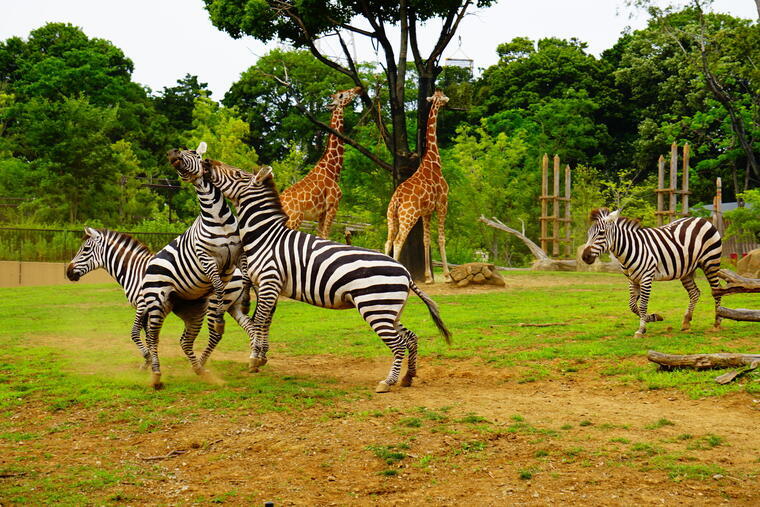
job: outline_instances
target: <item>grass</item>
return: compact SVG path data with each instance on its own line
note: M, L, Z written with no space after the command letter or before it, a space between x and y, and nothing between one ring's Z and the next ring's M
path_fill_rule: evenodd
M247 374L248 338L231 319L212 366L224 383L200 382L176 347L182 321L170 316L164 325L160 347L166 389L157 392L148 388L148 373L139 370L140 356L128 336L134 314L118 286L112 284L0 289L0 446L43 446L47 434L71 435L89 429L72 421L82 409L97 413L97 421L137 434L158 434L210 410L222 417L273 412L297 413L311 407L324 407L324 419L381 419L411 435L443 433L455 439L453 454L475 457L492 453L492 440L511 433L532 441L567 439L564 445L537 453L535 457L573 462L591 457L574 440L580 431L604 431L604 420L557 421L553 429L528 424L522 415L514 414L506 424L472 413L452 415L449 407L419 407L403 415L389 408L352 413L338 402L371 398L374 385L338 387L335 378L278 374L268 366L256 375ZM648 348L668 353L719 352L752 352L756 344L757 324L725 321L723 331L712 331L712 302L703 279L698 282L704 292L689 334L678 331L688 298L679 283L655 283L650 308L665 316L666 322L650 324L645 339L633 339L638 320L628 311L626 282L623 276L591 273L509 273L510 290L434 296L445 321L455 336L450 348L438 337L424 305L413 295L402 318L405 325L419 334L421 361L462 360L477 362L508 373L505 384L567 379L580 383L587 376L644 390L673 389L692 397L721 396L738 391L760 393L760 384L749 377L722 387L713 381L717 372L661 371L643 359ZM272 326L270 357L332 356L339 376L341 358L391 358L388 350L355 311L330 311L291 301L281 301ZM1 472L19 475L26 488L5 486L0 495L12 503L93 503L134 502L119 490L119 483L138 482L152 473L150 467L138 472L117 463L101 468L47 471L22 461L8 464ZM608 440L639 460L658 458L654 465L674 479L709 477L721 471L717 466L679 461L653 443L636 443L619 436ZM402 445L368 447L389 468L380 474L394 476L408 455ZM681 434L679 452L706 451L725 444L718 435L694 436ZM25 406L41 408L39 424L32 428L15 425L11 416ZM756 307L752 295L724 298L724 304L733 307ZM420 469L445 456L425 456L415 460ZM646 426L654 431L675 424L663 418ZM526 466L518 476L527 480L540 470ZM231 492L230 497L208 498L208 502L238 501ZM562 324L548 327L523 326L519 324Z

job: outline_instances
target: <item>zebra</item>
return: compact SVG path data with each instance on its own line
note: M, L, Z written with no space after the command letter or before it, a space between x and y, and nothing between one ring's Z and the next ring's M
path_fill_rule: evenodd
M146 344L150 354L152 374L152 386L156 389L162 389L160 365L157 348L160 330L166 315L179 301L208 301L209 341L215 345L221 338L224 331L223 306L225 288L239 264L245 274L245 258L241 255L242 249L237 220L219 191L202 172L191 173L181 170L188 162L200 165L201 156L206 151L206 143L201 142L197 150L170 150L166 155L183 180L191 182L195 188L201 209L200 214L186 231L157 253L148 263L140 292L132 334L139 337L141 327L146 328ZM181 340L182 348L197 374L201 374L207 356L203 356L200 361L194 356L192 340ZM252 339L254 330L252 321L248 317L240 324Z
M153 255L148 247L128 234L106 229L96 229L85 226L83 242L76 254L67 266L66 275L70 281L77 281L89 272L102 267L121 285L130 304L136 308L146 268ZM236 270L230 281L225 287L223 308L244 328L251 321L248 316L250 299L245 289L244 276L240 270ZM186 341L193 342L199 331L205 314L204 301L196 302L177 301L173 308L174 313L184 320L185 326L181 342ZM143 367L147 367L150 362L149 352L138 334L135 343L145 360ZM201 357L203 364L217 344L209 342Z
M592 224L588 231L588 238L582 253L582 260L591 265L602 252L609 251L620 261L624 273L629 279L630 298L629 307L640 319L640 325L633 337L640 338L646 333L646 323L664 320L660 314L647 314L647 309L652 280L680 280L689 296L689 304L682 321L682 331L690 330L693 311L701 293L693 279L697 268L702 269L712 289L720 288L718 276L722 252L721 233L708 221L701 218L688 217L676 220L664 226L654 228L644 227L636 220L619 216L619 210L611 212L605 208L592 210L590 217ZM713 294L716 309L715 328L720 327L721 318L716 314L722 298Z
M258 290L256 307L253 318L256 336L251 345L250 370L255 371L267 362L269 328L280 295L321 307L333 309L356 308L364 319L392 351L394 358L389 374L375 388L378 393L387 392L398 380L404 355L408 351L407 371L400 384L405 387L411 386L416 370L418 339L416 334L402 325L399 319L411 290L422 299L441 335L450 343L451 334L442 320L437 306L413 281L407 269L392 258L378 252L330 241L286 227L287 218L274 185L271 167L260 168L255 175L206 158L201 165L210 179L236 207L249 277ZM197 163L192 158L185 158L188 162Z

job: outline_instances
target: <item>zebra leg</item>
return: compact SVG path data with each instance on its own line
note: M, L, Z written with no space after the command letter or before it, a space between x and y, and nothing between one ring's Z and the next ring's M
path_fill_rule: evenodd
M694 281L693 273L687 277L681 279L682 284L689 296L689 304L683 319L681 331L689 331L694 309L700 296L700 291Z
M392 351L394 358L391 369L385 380L379 382L375 390L376 393L383 393L391 391L391 386L397 383L399 376L405 352L406 341L402 335L394 329L392 333L385 331L376 331L383 341Z
M391 305L379 305L373 304L373 298L378 297L373 294L364 294L354 299L354 303L364 319L374 331L390 349L394 357L391 369L387 377L376 386L375 392L380 393L389 392L392 385L397 384L405 352L408 345L414 341L407 337L412 333L399 324L398 319L406 301L401 301L397 304ZM416 354L409 364L410 371L407 375L410 381L416 372ZM416 340L411 347L416 347Z
M712 264L708 266L701 266L704 273L710 285L711 289L719 289L721 288L718 275L720 268L719 264ZM715 318L714 325L715 329L720 329L722 318L718 315L717 311L721 304L722 297L713 293L713 297L715 302Z
M400 327L399 331L406 340L406 348L408 352L407 363L407 372L401 380L400 386L404 387L410 387L412 384L413 378L416 377L417 365L417 360L418 338L416 334L410 330L402 326L398 326Z
M259 366L263 366L267 361L266 355L269 347L268 340L269 327L272 321L272 317L276 307L278 295L281 291L281 284L271 282L265 285L263 283L259 288L257 302L253 320L254 340L251 344L251 354L249 362L249 372L257 372Z
M144 344L141 338L141 330L144 329L146 333L146 341L147 339L147 327L143 326L144 307L138 307L131 332L131 338L138 348L144 360L143 364L141 365L141 369L146 369L150 363L150 353L146 344Z
M202 364L196 357L193 350L194 342L202 326L204 314L202 312L197 316L190 317L183 319L185 323L185 328L181 337L180 338L180 345L183 351L190 362L193 369L196 374L201 374L203 370Z
M664 319L659 314L646 314L651 289L652 277L651 275L642 280L640 283L639 312L640 320L640 324L639 328L634 335L634 338L642 338L646 332L646 322L660 321Z
M638 300L640 296L640 285L638 282L630 281L629 284L629 293L630 291L629 306L630 310L636 315L640 315L638 304Z
M159 359L157 349L160 331L165 317L165 313L161 307L151 309L146 313L148 322L147 325L148 326L146 340L150 355L152 374L151 386L156 390L162 389L164 386L161 380L161 375Z

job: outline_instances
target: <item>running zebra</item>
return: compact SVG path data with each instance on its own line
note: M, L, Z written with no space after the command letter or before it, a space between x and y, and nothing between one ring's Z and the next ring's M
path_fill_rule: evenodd
M605 208L592 210L590 218L592 222L582 256L585 263L592 264L601 253L609 251L619 260L630 284L630 297L629 306L632 312L640 317L640 327L633 337L642 338L646 330L646 323L664 320L659 314L646 314L652 281L679 279L688 293L690 301L683 319L682 330L689 330L694 308L700 296L700 292L694 280L694 274L697 268L702 269L712 289L720 287L717 274L720 268L722 249L720 234L710 222L701 218L682 218L667 225L655 228L643 227L638 221L619 216L619 210L611 212ZM716 310L722 298L714 295ZM716 312L715 327L720 326L720 319Z
M181 300L188 301L208 301L209 342L215 346L221 338L224 331L223 304L225 289L239 264L245 274L245 264L236 219L221 193L201 171L192 173L182 170L187 164L200 166L201 155L206 151L206 143L201 143L197 150L180 152L171 149L167 154L169 161L177 170L182 179L194 185L200 205L201 212L189 229L156 254L148 264L141 288L132 335L139 338L141 326L146 328L146 344L150 353L152 373L152 384L155 389L163 388L157 348L160 330L165 317ZM194 354L192 341L188 339L180 342L196 373L203 374L203 364L207 356L198 361ZM249 320L242 324L249 336L253 338L253 323Z
M66 274L69 280L76 281L91 271L102 267L121 285L130 304L136 308L143 279L148 263L153 256L148 247L128 234L105 229L95 229L85 226L85 235L82 245L67 267ZM249 310L249 294L244 291L244 277L241 271L237 270L225 288L223 308L243 327L250 325ZM183 302L174 306L173 310L184 322L185 326L181 341L194 341L202 326L205 313L205 301L201 299L201 303ZM149 364L149 353L138 334L135 343L145 359L145 367ZM217 344L209 342L201 357L202 365Z
M376 392L387 392L398 380L405 351L409 351L407 371L401 382L401 386L410 386L416 374L418 336L398 322L411 288L426 304L436 326L445 339L450 343L450 334L439 314L437 305L416 286L407 270L395 260L377 252L332 242L286 227L287 217L282 208L269 166L262 168L254 175L206 158L202 165L213 183L233 202L238 212L240 229L251 281L257 288L257 303L253 318L256 338L251 344L250 370L255 371L267 361L269 327L280 295L325 308L342 309L354 307L391 350L394 357L392 367L387 377L377 385Z

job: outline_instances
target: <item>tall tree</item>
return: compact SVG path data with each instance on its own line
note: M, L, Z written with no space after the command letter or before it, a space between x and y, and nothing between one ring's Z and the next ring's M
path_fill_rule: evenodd
M424 151L425 121L429 107L426 98L434 92L436 78L442 70L439 64L442 54L454 35L463 17L473 4L482 7L491 5L494 0L362 0L346 2L331 1L257 0L204 0L212 22L235 38L247 34L263 41L277 39L287 41L299 48L306 48L322 63L349 77L354 85L362 87L361 101L367 111L373 111L372 117L392 160L384 160L354 139L341 134L345 142L358 150L380 167L390 172L396 184L413 174ZM347 42L348 34L369 38L382 55L387 95L387 119L378 113ZM406 114L409 103L406 98L407 66L410 56L418 75L417 110L416 143L412 149ZM403 260L416 280L424 277L422 266L421 228L419 223L407 243L406 251L416 254ZM436 19L441 19L441 29L431 51L423 55L418 34L419 25ZM344 56L339 60L321 52L317 41L324 37L333 37L341 47ZM399 26L399 38L395 47L388 32L389 26ZM327 126L321 123L320 127L327 130Z

